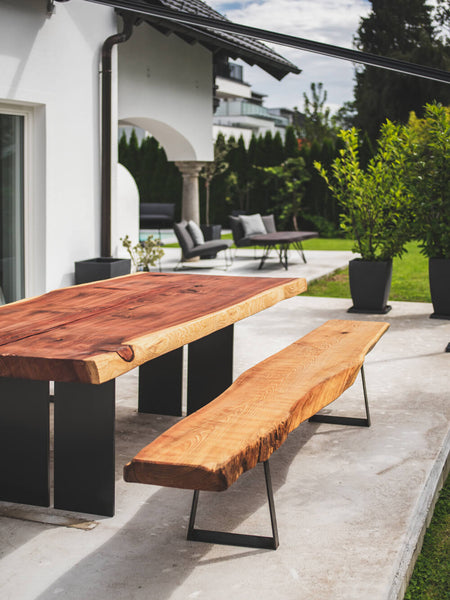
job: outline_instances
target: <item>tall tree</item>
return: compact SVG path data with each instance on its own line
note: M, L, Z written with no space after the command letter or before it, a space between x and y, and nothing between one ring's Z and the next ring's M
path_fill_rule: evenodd
M303 112L304 116L301 128L299 134L308 142L323 142L325 138L336 137L336 132L330 114L330 109L326 107L327 93L323 87L323 83L311 83L310 88L310 97L305 93L303 94L304 104Z
M226 161L226 157L228 150L223 134L219 133L214 146L214 160L210 162L205 163L200 172L200 176L205 180L205 221L206 225L210 225L210 188L212 180L216 177L222 174L230 167Z
M293 158L299 156L299 148L297 136L295 130L293 126L289 126L286 130L284 146L284 152L285 158Z
M371 0L372 11L366 18L362 18L355 39L356 48L363 51L446 70L450 69L450 46L437 35L436 27L433 23L431 9L424 0L404 0L392 2L392 0ZM450 104L450 86L429 80L372 67L365 67L356 72L356 85L354 90L356 112L355 123L357 127L367 132L373 141L377 137L380 126L387 118L396 121L406 122L412 110L421 117L425 103L436 100L444 104Z

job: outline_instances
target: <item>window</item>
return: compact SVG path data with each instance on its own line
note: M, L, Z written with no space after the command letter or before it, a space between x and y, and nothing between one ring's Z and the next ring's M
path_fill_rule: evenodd
M24 147L25 115L20 115L0 113L0 303L9 302L23 298L25 294L24 283Z

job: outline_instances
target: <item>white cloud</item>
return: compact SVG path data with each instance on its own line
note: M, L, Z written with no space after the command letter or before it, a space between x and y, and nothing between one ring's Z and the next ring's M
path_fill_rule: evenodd
M208 4L232 20L238 23L343 47L350 48L361 18L370 12L371 4L365 0L210 0L206 0ZM301 109L303 105L302 93L309 90L311 82L322 82L328 93L328 104L334 111L344 102L353 98L353 83L354 70L351 63L341 60L281 46L269 45L276 51L302 69L302 75L288 75L280 83L256 67L244 67L244 77L258 92L267 93L266 106L297 106Z

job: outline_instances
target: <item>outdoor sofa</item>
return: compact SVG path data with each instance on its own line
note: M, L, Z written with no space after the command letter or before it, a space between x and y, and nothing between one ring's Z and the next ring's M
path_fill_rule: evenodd
M174 221L175 207L175 203L140 203L140 229L158 229L172 228Z

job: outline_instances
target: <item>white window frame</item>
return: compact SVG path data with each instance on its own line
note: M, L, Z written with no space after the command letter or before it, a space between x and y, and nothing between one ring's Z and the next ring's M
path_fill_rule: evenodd
M46 279L44 254L45 244L45 199L42 192L43 190L45 157L37 149L37 126L44 119L37 118L38 105L5 102L0 99L0 114L24 117L24 125L23 172L24 176L23 187L23 220L24 292L25 297L36 295L45 291L45 279Z

